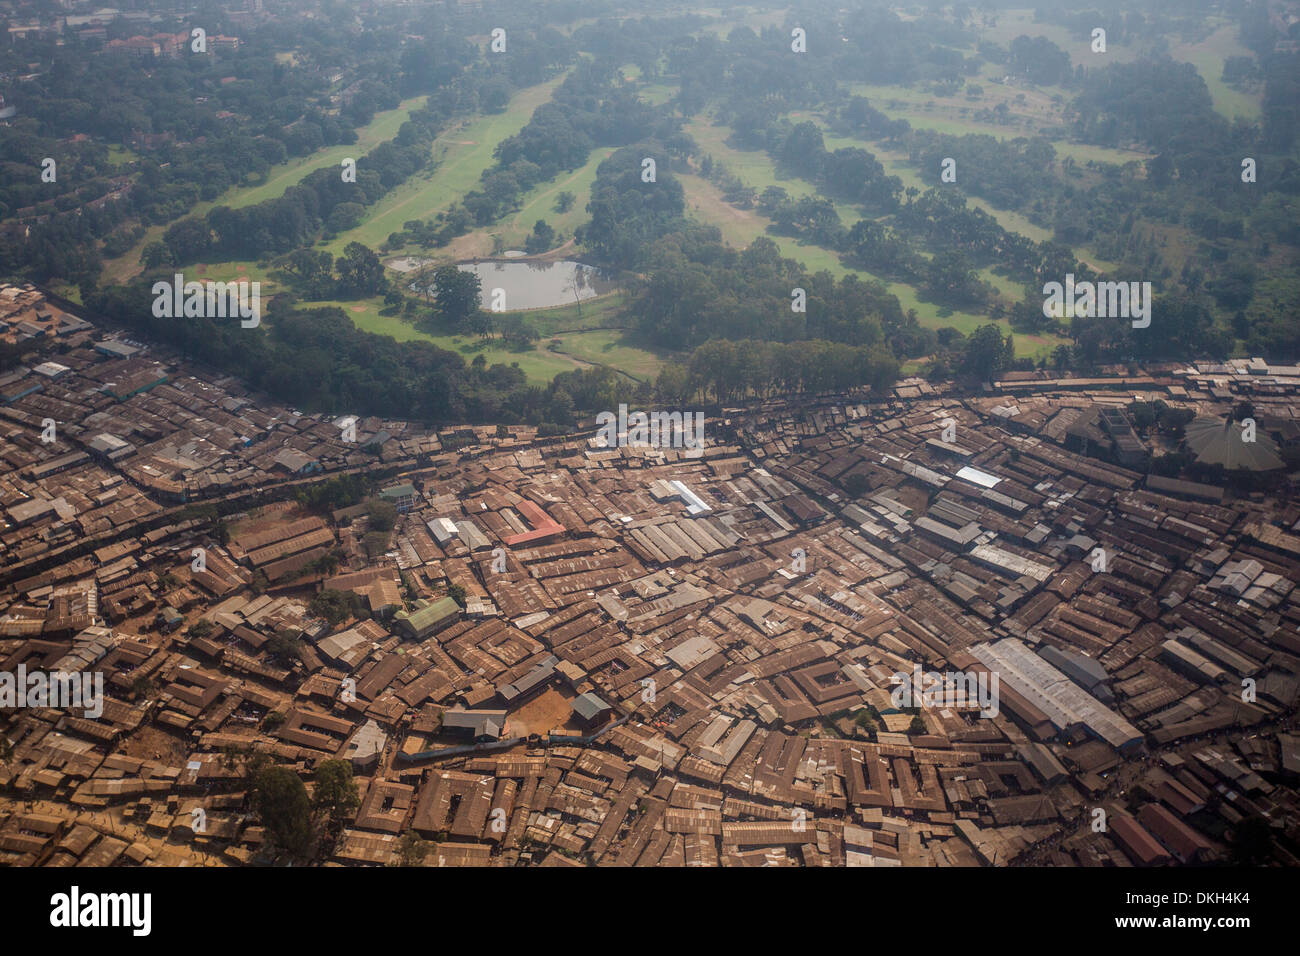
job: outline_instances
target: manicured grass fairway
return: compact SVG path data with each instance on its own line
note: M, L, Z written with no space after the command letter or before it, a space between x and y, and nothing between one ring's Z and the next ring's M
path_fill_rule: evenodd
M514 351L502 347L499 339L480 340L475 334L431 334L392 314L380 314L384 304L379 297L347 301L337 300L302 303L299 308L337 307L344 311L358 328L371 333L389 336L399 342L425 341L462 355L467 363L482 352L488 364L518 364L532 384L547 384L556 374L591 364L608 365L633 378L643 380L655 377L665 361L663 357L629 343L627 333L620 329L591 327L605 321L621 321L625 298L620 292L583 303L580 317L576 305L522 313L543 335L532 350ZM559 338L558 352L551 351L551 342Z
M446 131L433 142L433 155L438 168L415 176L389 193L367 211L366 219L359 226L340 235L322 247L339 256L348 243L355 241L376 250L393 232L401 231L404 222L415 219L427 219L448 208L478 184L481 174L494 160L493 152L501 141L519 132L528 121L537 107L546 102L564 79L563 74L545 83L519 91L510 101L505 112L475 119Z
M585 362L613 367L632 377L642 381L653 380L665 364L665 358L638 345L630 344L628 333L615 329L603 329L586 332L569 333L558 336L560 343L554 350ZM550 347L550 338L541 340L539 346Z
M723 142L729 133L724 127L711 126L698 118L686 127L706 151L719 158L747 184L763 188L767 185L780 185L793 196L817 194L812 184L798 178L778 178L774 163L765 153L734 150ZM697 176L681 175L689 207L702 219L721 228L725 240L739 248L746 247L757 235L765 235L770 220L753 210L738 210L723 201L714 185ZM990 316L957 310L941 318L939 305L921 301L914 286L895 281L883 280L891 293L897 296L904 311L915 309L920 325L930 328L954 327L967 334L981 325L993 322ZM845 268L835 251L811 244L800 244L788 237L772 236L784 256L798 260L812 273L825 270L838 278L852 272L866 279L880 278L862 270ZM1037 357L1046 346L1025 336L1016 336L1017 355ZM1011 284L999 277L993 277L999 288L1010 290ZM847 209L841 209L841 217L848 226L859 217L846 216ZM1003 320L997 323L1009 332L1009 324Z
M519 211L508 216L487 231L501 236L508 248L521 249L535 222L540 219L545 220L561 236L571 238L577 228L589 218L586 208L599 164L614 152L607 148L599 148L592 151L586 163L575 171L562 173L553 180L540 183L524 195ZM555 205L557 195L565 190L575 196L574 202L567 213L556 212Z
M560 372L570 371L576 367L573 362L549 356L538 350L515 352L500 348L500 339L481 340L475 334L455 335L433 335L416 328L396 315L381 315L382 300L378 298L359 300L304 303L303 308L335 306L343 310L358 328L368 332L388 336L400 342L415 341L427 341L441 348L459 353L468 364L481 352L489 365L500 363L509 365L517 362L532 384L545 384Z

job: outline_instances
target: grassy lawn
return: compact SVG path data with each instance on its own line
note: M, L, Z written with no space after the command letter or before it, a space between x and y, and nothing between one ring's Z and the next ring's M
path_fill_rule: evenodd
M1250 51L1240 43L1235 26L1219 18L1210 18L1210 22L1219 24L1216 30L1202 41L1190 43L1171 43L1169 50L1171 58L1194 64L1206 83L1217 111L1229 119L1240 115L1254 120L1261 115L1260 96L1256 93L1242 93L1227 86L1221 79L1224 59L1233 55L1249 55ZM992 40L1007 48L1018 35L1046 37L1069 54L1073 65L1094 66L1111 62L1129 62L1137 57L1138 51L1130 46L1113 44L1108 38L1107 53L1092 53L1090 37L1076 37L1060 25L1035 23L1032 9L999 11L997 25L981 34L981 39ZM1104 20L1097 25L1106 26Z
M448 208L478 184L482 172L494 162L494 149L503 140L519 132L528 122L536 108L550 99L554 90L565 79L563 74L547 82L517 92L503 113L475 118L446 131L435 139L432 149L437 168L416 175L384 196L378 203L368 209L365 221L325 244L323 248L338 256L349 242L357 241L375 250L394 232L401 231L404 222L415 219L427 219Z
M831 151L842 148L855 146L869 148L885 168L887 173L900 179L905 189L911 187L924 191L932 186L939 185L937 174L932 182L924 181L918 172L907 161L905 154L883 150L866 141L823 133L826 148ZM1020 213L1008 210L1000 210L981 198L967 194L968 205L980 209L993 216L1005 230L1023 235L1037 242L1051 238L1052 231L1037 225Z
M976 121L972 118L977 109L992 108L998 101L1008 101L1011 94L1021 92L1033 97L1045 97L1041 91L1019 90L986 80L982 84L984 95L975 101L962 96L942 98L907 88L861 84L848 84L852 91L869 99L874 107L894 119L905 119L915 128L932 130L954 136L985 134L1001 140L1058 132L1064 117L1059 108L1053 105L1050 112L1037 117L1033 112L1019 112L1017 126ZM1072 142L1055 136L1050 139L1059 159L1070 157L1082 165L1090 161L1119 164L1147 159L1151 155L1142 151L1113 148ZM961 116L961 109L969 109L970 116Z
M677 90L676 86L661 83L643 85L638 92L638 98L652 106L659 106L665 103L675 95Z
M256 186L239 188L216 204L242 208L282 195L287 188L296 184L316 169L334 166L340 168L344 158L358 159L385 141L393 139L402 125L414 110L423 105L425 97L416 97L402 102L399 108L376 115L372 122L358 131L358 143L327 147L309 156L296 159L274 168L264 183Z
M245 280L260 282L260 295L264 300L271 295L283 290L279 282L271 277L270 273L255 261L249 260L237 260L212 263L197 263L183 269L187 281L219 281L224 282Z
M109 162L118 165L132 162L138 159L138 155L133 150L119 145L113 144L108 147L107 154Z
M838 136L825 132L824 121L817 119L818 125L823 127L823 136L827 149L832 150L849 146L862 146L872 152L885 168L887 173L899 177L905 188L914 187L923 191L937 184L937 177L932 181L925 181L902 152L886 150L868 141ZM1019 212L997 208L982 198L966 194L968 205L981 209L996 219L1003 228L1010 232L1018 233L1038 242L1049 240L1053 231L1037 224ZM1115 263L1102 260L1088 247L1080 247L1077 251L1081 259L1100 271L1113 271L1119 267ZM1076 161L1083 161L1081 154L1113 154L1119 151L1067 143L1076 156ZM1054 143L1060 153L1060 143ZM1110 162L1109 157L1099 161Z
M476 334L432 334L418 328L394 314L381 315L382 299L376 297L368 299L303 303L301 308L337 307L343 310L358 328L371 333L388 336L400 342L426 341L446 350L456 352L469 364L481 352L489 364L518 364L532 384L545 385L558 373L572 370L577 366L573 361L545 353L541 342L536 349L516 352L503 348L499 339L482 340Z
M558 336L545 337L538 346L554 353L570 356L580 362L610 366L633 378L643 381L653 381L666 362L666 356L649 350L641 345L632 343L631 333L615 329L602 329L585 332L566 333Z
M300 303L299 308L336 307L344 311L358 328L402 342L425 341L461 355L469 363L481 352L489 364L518 364L532 384L547 384L559 373L594 364L610 365L631 378L642 380L655 378L666 359L632 342L629 334L618 328L604 328L605 323L626 321L623 312L626 299L620 292L575 305L522 313L542 334L534 349L516 351L502 347L501 339L482 340L476 335L424 331L396 314L383 314L384 305L380 297L352 300L332 300ZM551 343L560 343L553 351Z
M1262 112L1260 92L1242 92L1225 84L1221 79L1225 58L1236 55L1251 55L1251 51L1240 43L1235 26L1224 24L1204 40L1197 43L1183 43L1172 45L1170 56L1193 64L1205 81L1217 111L1229 119L1240 116L1252 120L1259 119Z
M689 208L703 220L718 226L727 242L740 248L747 246L758 235L765 235L770 220L753 210L738 210L723 201L716 186L696 176L679 174L684 187ZM717 158L722 157L730 169L749 185L760 183L781 185L792 195L815 194L815 188L804 180L793 178L778 179L772 160L763 151L745 152L732 149L722 142L726 134L697 120L688 129ZM915 287L901 282L883 280L891 293L897 296L904 311L915 309L919 324L928 328L954 327L966 334L993 320L987 315L957 310L941 316L941 306L921 300ZM824 270L839 278L851 272L867 279L880 278L864 271L845 267L833 250L811 244L800 244L787 237L772 236L784 256L799 260L812 274ZM1009 302L1018 299L1019 293L1013 283L989 273L987 277L997 285ZM1017 355L1037 355L1043 345L1018 336L1016 342ZM848 210L841 210L842 219L850 226L859 216L844 216ZM1004 320L998 323L1009 333L1009 325Z
M488 230L493 234L500 235L509 249L521 249L535 222L542 218L556 230L557 236L571 238L576 229L589 218L586 208L599 164L614 153L613 149L599 148L592 151L586 163L574 172L562 172L556 179L539 184L523 196L521 209ZM567 213L558 213L555 208L556 197L563 191L573 193L575 200Z
M1081 65L1092 67L1104 62L1125 62L1134 60L1138 54L1138 50L1126 45L1112 43L1108 32L1106 54L1093 53L1091 35L1075 36L1064 25L1035 22L1033 9L998 10L996 25L980 33L980 39L992 41L1008 49L1016 36L1045 37L1070 55L1072 67ZM1097 25L1103 27L1108 26L1103 18Z
M711 154L715 160L723 163L729 171L760 192L770 186L782 186L794 199L806 195L818 195L815 187L803 180L792 177L785 177L778 173L774 161L762 150L737 150L726 143L732 132L730 128L713 124L704 116L698 115L683 125L683 130L695 139L703 153Z
M629 321L624 313L627 303L627 295L621 291L591 299L583 302L551 308L528 310L522 314L544 338L560 332L615 328Z
M770 221L756 212L736 209L723 201L715 186L697 176L678 174L685 189L688 207L702 220L719 227L726 242L743 249L757 236L766 234L765 230ZM965 335L982 325L995 321L987 315L957 310L941 316L941 306L920 300L916 287L901 282L883 280L889 292L897 296L903 311L915 310L919 324L928 328L955 327ZM879 278L867 272L845 267L835 252L812 244L798 244L788 237L772 236L783 256L797 259L810 272L828 271L837 278L853 272L865 279ZM1039 340L1035 337L1015 336L1016 355L1036 357L1052 348L1058 341ZM1019 299L1020 291L1013 283L984 269L980 276L994 283L1008 304ZM1005 333L1011 331L1007 322L1003 320L998 323Z

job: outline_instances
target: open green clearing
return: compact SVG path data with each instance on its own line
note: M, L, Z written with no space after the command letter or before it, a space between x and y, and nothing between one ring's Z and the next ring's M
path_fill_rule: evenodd
M569 356L583 363L610 366L639 381L653 381L666 362L665 355L635 342L631 333L618 329L600 329L584 332L566 333L544 339L538 346L552 352Z
M1207 21L1216 29L1202 41L1171 44L1168 52L1172 58L1193 64L1204 79L1213 99L1216 110L1229 119L1240 116L1256 120L1261 114L1259 93L1244 93L1227 86L1221 79L1224 60L1231 55L1249 55L1250 51L1240 43L1236 28L1220 18L1207 17ZM1090 37L1075 37L1064 26L1034 22L1034 11L1027 9L998 11L996 26L981 32L980 37L1006 47L1019 35L1044 36L1069 54L1072 65L1094 66L1104 57L1111 62L1127 62L1135 59L1140 52L1130 45L1108 42L1106 54L1092 53Z
M1066 52L1070 57L1072 66L1094 66L1104 57L1110 62L1127 62L1136 58L1138 51L1129 45L1113 43L1108 36L1107 53L1093 53L1091 35L1077 36L1064 26L1058 24L1035 22L1033 9L1009 9L996 12L996 25L979 31L979 40L992 41L1005 48L1009 48L1014 39L1021 35L1046 38Z
M557 236L567 240L573 236L576 229L588 219L586 208L599 164L614 153L612 149L598 148L592 151L586 164L571 173L563 173L552 181L540 183L523 196L520 209L486 231L500 236L508 249L521 249L535 222L541 218L555 229ZM558 194L566 191L572 193L576 199L566 213L557 212L555 206Z
M1235 27L1223 23L1205 40L1194 43L1180 43L1171 47L1170 56L1193 64L1206 82L1217 111L1228 118L1243 117L1255 121L1262 115L1261 96L1259 92L1242 92L1222 82L1222 72L1225 59L1230 56L1249 56L1252 52L1240 42Z
M560 373L595 364L607 365L637 380L654 379L666 358L631 341L631 334L619 328L601 328L600 323L620 320L625 298L620 292L576 305L523 313L543 335L534 348L515 350L503 347L500 338L483 339L472 333L435 333L420 329L389 310L387 315L381 297L302 303L299 308L336 307L345 312L359 329L403 342L420 340L462 355L468 363L481 353L488 364L518 364L531 384L544 385Z

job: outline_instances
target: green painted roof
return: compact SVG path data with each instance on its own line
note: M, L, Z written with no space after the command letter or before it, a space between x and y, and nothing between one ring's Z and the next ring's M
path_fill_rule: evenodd
M397 617L408 622L414 629L418 631L437 623L450 616L459 613L460 607L452 597L444 597L424 607L408 612L400 612Z

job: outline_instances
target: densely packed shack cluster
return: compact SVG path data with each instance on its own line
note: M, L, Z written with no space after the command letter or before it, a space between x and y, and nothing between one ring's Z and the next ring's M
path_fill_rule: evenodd
M267 832L246 802L248 755L258 752L308 778L327 757L350 761L362 796L324 858L338 863L387 864L406 859L412 833L429 842L425 865L966 865L1026 862L1119 866L1228 859L1262 825L1270 858L1291 863L1300 754L1292 723L1300 681L1300 508L1267 458L1254 488L1146 475L1130 456L1175 439L1124 431L1135 400L1186 409L1192 421L1225 421L1249 398L1264 451L1281 457L1295 441L1300 373L1257 364L1149 370L1084 381L1025 374L973 399L908 380L887 395L735 410L707 419L705 451L607 446L588 434L539 440L527 429L465 429L432 436L400 422L335 422L276 407L179 359L93 330L58 355L57 369L21 368L4 380L0 672L83 670L105 675L102 714L40 706L0 710L0 861L13 865L251 862L267 851ZM925 671L998 674L999 706L898 706L895 674ZM299 492L352 472L378 476L373 497L392 506L386 531L373 501L320 508ZM44 418L57 422L57 439L40 441Z

